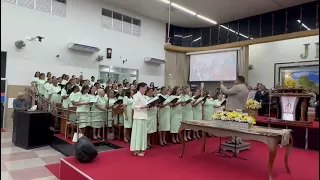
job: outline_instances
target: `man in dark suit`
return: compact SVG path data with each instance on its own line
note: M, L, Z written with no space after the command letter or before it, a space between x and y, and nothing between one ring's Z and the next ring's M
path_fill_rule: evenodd
M257 102L261 102L262 106L263 107L259 109L258 112L259 115L265 115L268 111L267 112L269 101L269 93L264 85L260 84L259 83L258 90L256 93L254 100L259 101Z

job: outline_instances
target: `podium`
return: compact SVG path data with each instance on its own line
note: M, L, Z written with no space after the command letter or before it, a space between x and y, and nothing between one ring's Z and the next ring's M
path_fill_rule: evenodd
M311 118L308 122L308 106L311 96L310 94L304 93L304 89L298 88L279 88L281 89L276 89L272 92L269 94L270 98L275 98L276 100L277 106L279 113L277 113L277 120L287 121L287 122L303 124L308 124L312 123L313 120ZM271 105L270 103L269 107L269 109Z
M51 143L53 137L53 133L50 129L49 130L52 119L52 117L51 113L38 111L16 111L14 117L13 124L12 141L15 146L25 149L30 149L48 145Z

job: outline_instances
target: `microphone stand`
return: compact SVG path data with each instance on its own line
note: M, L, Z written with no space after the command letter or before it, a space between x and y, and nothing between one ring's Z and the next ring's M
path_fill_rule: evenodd
M105 146L105 145L110 147L114 149L118 148L117 147L111 143L109 142L108 142L109 126L109 121L108 117L109 113L109 109L107 107L106 116L106 126L104 123L103 128L103 143L102 141L100 145L99 146L99 147L104 146ZM109 107L109 98L108 96L107 104ZM107 129L106 128L106 134L105 132L105 125ZM105 133L106 135L107 133L107 137L105 137Z

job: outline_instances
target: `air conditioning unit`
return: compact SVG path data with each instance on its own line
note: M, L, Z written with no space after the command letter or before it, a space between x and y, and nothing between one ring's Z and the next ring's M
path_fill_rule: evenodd
M157 65L164 64L166 63L166 60L163 60L149 57L145 57L144 60L146 63L159 64Z
M90 46L76 43L70 43L66 46L70 49L77 51L85 52L90 53L96 53L100 51L101 50L97 47Z

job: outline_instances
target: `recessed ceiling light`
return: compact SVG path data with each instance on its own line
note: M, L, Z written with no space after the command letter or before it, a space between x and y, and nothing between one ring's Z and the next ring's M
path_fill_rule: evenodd
M217 24L217 22L208 18L198 14L197 17L199 17L199 18L209 22L213 24Z
M178 9L188 13L192 15L196 15L196 13L190 10L175 3L171 3L172 6Z
M300 20L297 20L298 23L301 23L302 26L308 30L312 30L308 27L303 23L302 24Z

